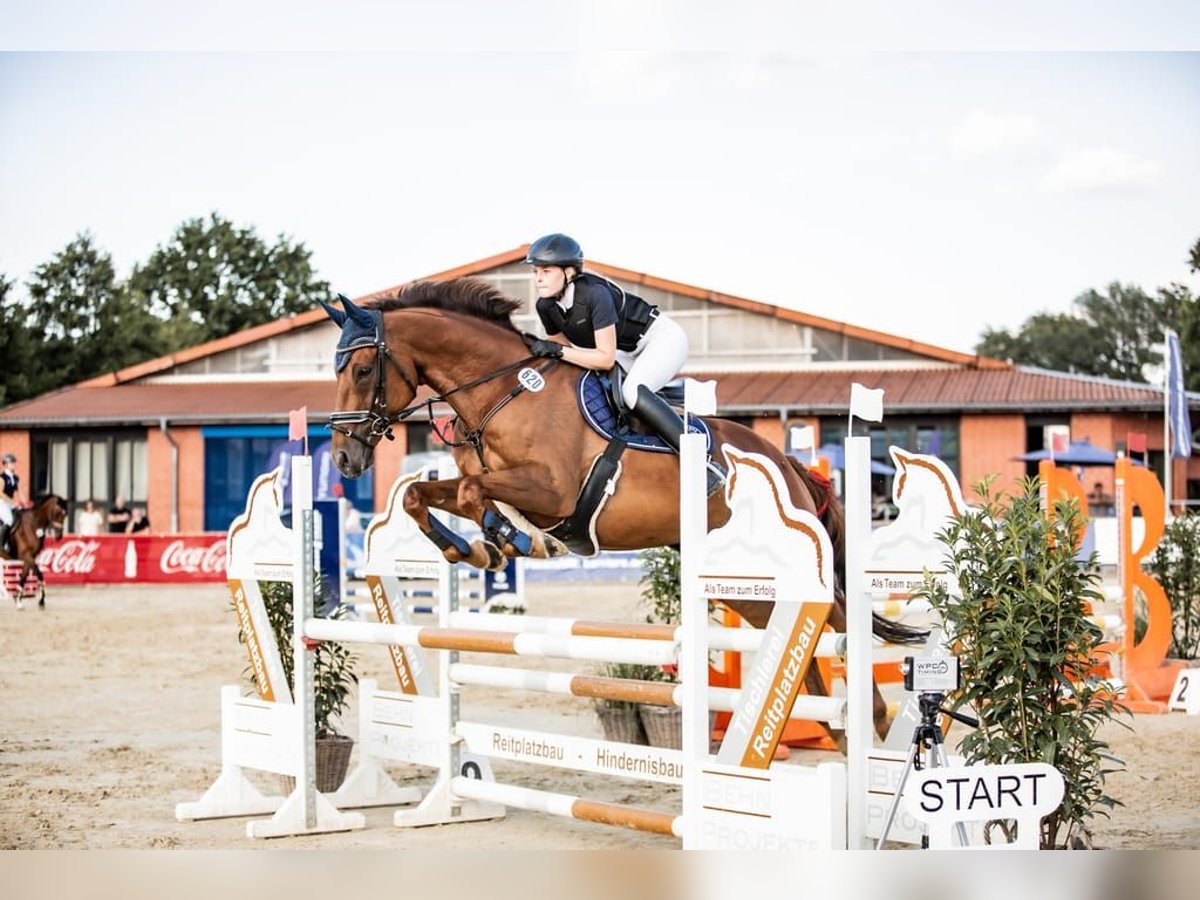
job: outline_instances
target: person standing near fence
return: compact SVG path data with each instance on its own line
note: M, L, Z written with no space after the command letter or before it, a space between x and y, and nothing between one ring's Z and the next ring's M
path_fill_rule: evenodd
M4 548L7 542L9 532L13 523L15 511L18 506L24 503L24 498L20 489L20 480L15 470L16 458L12 453L8 453L3 456L0 472L0 551Z
M104 516L99 510L95 509L94 502L90 499L85 502L84 509L78 512L76 520L76 532L82 536L94 536L100 534L104 523Z
M113 505L109 510L107 518L108 524L108 532L113 533L125 533L132 516L123 496L118 495Z

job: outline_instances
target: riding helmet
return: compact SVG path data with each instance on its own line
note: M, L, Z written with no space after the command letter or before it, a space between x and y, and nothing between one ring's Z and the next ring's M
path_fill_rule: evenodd
M533 265L582 268L584 261L584 254L578 242L565 234L553 233L539 238L531 244L524 262L529 265Z
M8 453L3 456L3 463L16 463L17 459L15 455L11 453Z

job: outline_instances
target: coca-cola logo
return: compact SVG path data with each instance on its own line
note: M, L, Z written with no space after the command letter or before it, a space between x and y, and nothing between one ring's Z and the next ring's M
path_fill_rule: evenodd
M95 541L68 539L51 548L44 548L37 558L38 565L46 572L60 574L91 574L96 566L99 543Z
M183 540L174 540L164 548L159 561L160 570L165 574L219 574L225 572L225 540L218 541L206 546L190 546Z

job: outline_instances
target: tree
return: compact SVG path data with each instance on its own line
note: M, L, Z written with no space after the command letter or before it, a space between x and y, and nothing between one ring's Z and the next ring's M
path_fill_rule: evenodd
M1112 283L1105 295L1091 289L1073 300L1074 312L1067 314L1038 313L1028 318L1016 334L1003 330L986 329L976 348L977 353L1058 371L1102 376L1129 381L1144 381L1144 366L1159 362L1167 311L1161 300L1149 296L1141 288Z
M1095 327L1077 316L1066 314L1039 313L1028 318L1016 334L1003 330L986 329L975 350L978 354L1058 371L1077 372L1090 372L1100 344L1105 340Z
M0 360L4 360L0 372L0 406L4 406L29 397L36 393L34 386L38 381L40 368L34 353L35 346L26 323L27 311L17 302L13 289L14 282L0 273Z
M252 227L238 228L214 212L207 220L198 218L185 221L167 244L158 247L144 265L136 267L130 278L130 293L165 323L163 353L201 343L312 308L318 299L330 299L329 285L317 278L310 262L310 252L300 243L290 243L282 234L272 247L259 238Z
M123 285L117 282L110 255L96 247L90 234L82 233L35 271L29 285L28 327L31 336L42 349L38 356L44 366L33 388L39 392L115 370L160 353L160 323L134 303Z

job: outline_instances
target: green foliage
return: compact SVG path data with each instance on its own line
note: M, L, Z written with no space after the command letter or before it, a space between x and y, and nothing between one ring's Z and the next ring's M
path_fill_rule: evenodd
M1098 565L1094 555L1081 565L1074 549L1084 526L1075 500L1057 503L1053 519L1042 513L1038 479L1027 479L1019 493L1011 496L993 493L990 479L976 487L983 504L956 517L938 538L946 545L948 570L957 580L960 597L929 576L921 592L941 615L962 662L963 688L955 703L974 707L981 725L966 735L960 748L969 763L1046 762L1063 774L1067 789L1060 809L1042 821L1042 847L1071 846L1087 841L1086 821L1117 803L1104 792L1106 776L1120 766L1096 733L1122 709L1113 699L1112 686L1092 675L1103 633L1089 619L1089 603L1100 601Z
M1145 381L1145 366L1160 362L1164 330L1168 325L1168 305L1162 297L1153 298L1138 287L1112 283L1104 295L1091 289L1073 300L1074 311L1069 314L1038 313L1028 318L1016 334L1003 330L986 329L976 348L977 353L1053 370L1094 375L1129 381Z
M1188 514L1176 518L1166 526L1163 537L1149 562L1149 571L1164 589L1172 609L1172 640L1168 654L1181 659L1196 659L1200 654L1200 515Z
M1200 391L1200 301L1185 284L1173 283L1157 288L1152 296L1137 286L1112 283L1104 294L1091 289L1074 299L1071 313L1041 312L1029 317L1017 331L986 328L975 348L978 354L1059 371L1094 375L1132 381L1146 381L1148 368L1162 364L1162 345L1165 329L1179 333L1186 389ZM1191 272L1200 272L1200 239L1189 250L1186 262Z
M678 678L671 677L664 667L638 663L623 663L607 662L601 665L600 673L605 677L609 678L651 682L675 682ZM596 706L627 709L636 709L640 704L632 701L603 698L599 698L594 701Z
M198 218L183 222L167 245L160 245L143 265L136 267L130 279L130 290L137 299L163 321L166 351L195 345L312 308L318 299L330 299L329 284L316 278L310 260L311 253L301 244L293 244L281 235L272 246L260 239L253 228L239 228L215 213L206 220Z
M4 406L38 393L36 346L26 325L27 312L16 302L12 289L14 283L0 274L0 358L5 362L0 368L0 406Z
M238 228L214 213L209 219L186 220L167 244L161 246L123 282L117 278L110 254L97 247L91 235L83 232L30 275L26 297L18 298L12 282L0 275L0 357L6 361L0 379L0 405L11 403L314 307L318 299L330 299L329 284L316 278L307 249L280 236L273 245L263 242L251 228Z
M679 624L681 612L680 581L680 556L679 551L669 547L660 547L643 551L639 557L645 572L639 582L643 587L641 598L651 606L645 621L652 624ZM678 671L676 665L660 666L625 663L604 663L600 673L606 677L650 681L678 682ZM614 707L634 707L638 705L627 701L597 700L597 704Z
M46 368L39 374L45 389L61 384L75 382L153 357L159 350L159 329L157 321L144 309L135 305L123 284L117 282L110 255L96 247L91 236L85 233L78 236L48 262L38 267L29 283L29 305L27 327L32 337L46 351L38 356Z
M658 547L643 551L639 557L644 573L639 582L643 587L640 597L650 605L651 610L646 619L648 623L676 624L681 622L680 567L680 552L673 547Z
M333 722L348 709L350 692L358 680L354 667L357 660L347 646L339 642L321 641L313 652L316 737L323 738L340 734ZM292 606L292 584L288 582L261 582L260 587L267 615L290 689L294 692L293 623ZM323 604L324 589L318 580L313 604L319 609ZM348 608L340 605L329 618L343 619ZM247 669L247 677L253 684L253 672ZM239 630L239 640L245 640Z

